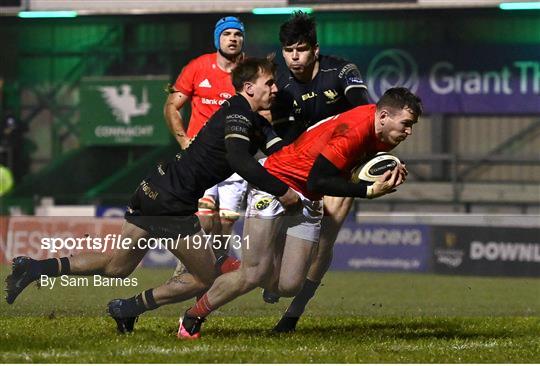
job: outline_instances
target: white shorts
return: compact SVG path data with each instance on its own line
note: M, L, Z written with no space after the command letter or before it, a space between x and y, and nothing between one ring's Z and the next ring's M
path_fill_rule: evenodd
M220 217L236 220L240 216L239 212L244 199L247 188L247 182L240 176L236 173L230 176L230 177L205 191L203 198L211 198L214 202L218 202Z
M250 217L266 219L273 219L279 216L285 216L283 230L289 235L298 238L317 243L320 235L321 221L323 217L323 200L312 201L304 196L299 192L297 192L300 197L303 206L302 209L291 215L286 215L286 210L276 197L250 186L248 193L246 217Z

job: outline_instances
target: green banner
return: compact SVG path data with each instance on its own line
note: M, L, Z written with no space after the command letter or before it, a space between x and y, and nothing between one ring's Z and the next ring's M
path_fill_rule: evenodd
M169 133L162 113L165 100L164 88L168 81L168 76L153 76L141 77L126 77L86 78L81 81L80 94L80 120L81 142L85 145L163 145L169 142Z

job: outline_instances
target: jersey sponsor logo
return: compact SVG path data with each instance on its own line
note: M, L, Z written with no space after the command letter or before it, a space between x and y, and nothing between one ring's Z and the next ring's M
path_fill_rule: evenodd
M98 87L101 93L103 98L111 110L116 119L120 122L126 124L130 124L132 117L141 116L148 114L151 105L148 101L148 94L147 90L144 86L142 90L141 101L137 102L137 97L133 94L131 85L127 84L123 84L119 86L108 86Z
M236 133L236 132L241 133L247 135L249 131L250 130L246 127L244 126L240 126L230 125L232 126L227 126L226 129L227 134Z
M350 76L346 78L347 85L355 85L359 84L363 85L364 83L364 81L358 76Z
M263 197L256 202L254 206L257 210L263 210L269 207L272 202L274 199L271 197Z
M399 49L387 49L376 55L369 64L367 74L367 82L369 95L374 100L378 100L384 93L388 89L394 87L404 87L410 89L414 94L417 90L419 85L418 66L413 57L406 51Z
M308 92L310 93L303 94L302 97L302 101L303 101L313 98L317 96L317 93L313 92Z
M233 96L231 94L226 92L223 92L218 95L223 99L229 99Z
M221 105L226 101L224 100L219 100L207 98L201 98L202 105L203 104L208 105Z
M345 75L352 71L355 71L355 75L359 75L359 72L355 64L351 63L349 63L342 68L338 75L339 78L341 79Z
M249 119L246 116L238 114L229 114L231 115L227 115L226 118L228 120L242 121L245 122L250 123Z
M202 88L211 88L212 86L209 81L208 79L204 79L198 86Z
M143 191L146 196L155 201L159 194L158 192L154 191L146 181L144 181L140 183Z

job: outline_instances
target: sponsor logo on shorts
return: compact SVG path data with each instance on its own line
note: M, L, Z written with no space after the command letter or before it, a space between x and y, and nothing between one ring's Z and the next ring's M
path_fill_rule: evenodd
M150 186L146 181L143 181L141 184L142 189L145 195L149 197L150 199L154 200L158 197L159 193L153 190Z
M273 198L271 197L264 197L255 202L257 203L255 203L254 207L258 210L263 210L269 207L269 206L273 200Z

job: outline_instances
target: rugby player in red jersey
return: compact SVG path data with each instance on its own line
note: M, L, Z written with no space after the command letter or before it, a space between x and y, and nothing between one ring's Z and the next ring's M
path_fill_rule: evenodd
M178 336L182 338L199 338L202 321L213 311L239 296L259 286L272 290L281 296L293 296L301 289L311 262L310 259L318 242L322 215L322 197L327 194L340 197L375 198L394 191L405 180L406 170L402 165L387 172L372 185L365 183L353 183L348 179L352 168L381 151L389 151L407 138L422 112L421 100L405 88L388 89L376 105L361 106L316 123L291 144L272 155L264 162L264 167L272 174L295 190L302 199L303 209L292 216L285 216L285 209L274 196L257 189L250 190L244 232L243 260L239 270L221 275L212 286L183 317ZM284 244L280 244L281 231L286 233ZM275 257L282 257L276 265Z

